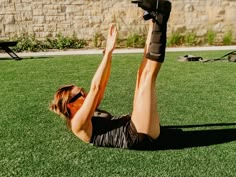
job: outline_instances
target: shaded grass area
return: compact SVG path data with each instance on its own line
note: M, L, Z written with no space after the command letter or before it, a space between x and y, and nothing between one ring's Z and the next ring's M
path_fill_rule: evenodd
M235 63L222 62L206 63L191 62L183 63L176 61L177 57L187 54L179 51L179 53L167 53L166 60L159 75L157 84L158 104L162 127L174 130L178 134L164 133L163 137L164 141L160 149L153 151L135 151L107 148L97 148L83 143L67 130L64 122L54 114L48 111L47 107L56 89L63 84L73 83L89 89L91 79L101 60L101 55L68 56L45 58L25 59L19 62L8 60L0 60L0 80L1 86L0 99L0 139L1 145L0 158L0 176L113 176L200 176L236 176L235 166L236 138L236 114L235 73L236 67ZM114 55L112 73L101 108L109 111L115 115L123 114L131 112L134 89L137 69L141 60L141 54L130 54L122 55ZM192 52L193 55L199 55L206 58L217 58L228 51L212 52Z

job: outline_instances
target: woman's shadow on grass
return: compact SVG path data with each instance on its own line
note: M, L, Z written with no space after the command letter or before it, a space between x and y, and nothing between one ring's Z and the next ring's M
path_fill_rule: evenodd
M232 126L236 125L236 123L223 123L221 124L211 124L195 125L173 126L162 126L161 129L161 134L157 141L157 143L154 148L154 149L151 150L160 150L177 149L181 149L195 147L207 146L229 142L234 141L236 140L236 128L224 128L227 126ZM184 129L197 128L199 127L203 127L206 129L202 130L182 130ZM216 128L212 129L212 127L225 127L223 128ZM208 128L211 127L211 129Z

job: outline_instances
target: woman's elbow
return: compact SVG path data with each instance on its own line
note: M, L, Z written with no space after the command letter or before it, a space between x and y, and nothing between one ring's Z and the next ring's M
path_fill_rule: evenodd
M98 94L101 89L101 84L95 81L93 81L91 85L90 92L92 92L96 94Z

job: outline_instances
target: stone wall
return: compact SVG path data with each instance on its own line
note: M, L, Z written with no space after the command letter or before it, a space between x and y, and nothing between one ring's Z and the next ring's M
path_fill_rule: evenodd
M139 33L145 33L147 29L147 22L142 21L142 10L138 8L128 0L45 0L0 0L0 39L6 39L15 36L15 35L20 36L24 33L31 34L35 34L36 38L40 39L44 39L47 37L55 37L59 32L66 36L72 36L74 33L79 39L93 40L96 34L101 34L105 37L109 23L117 23L119 30L119 38L127 38L128 34ZM227 32L231 30L233 33L234 42L236 37L236 15L235 11L236 7L236 0L172 0L172 11L168 26L168 34L176 32L185 33L191 32L196 34L200 37L206 35L208 30L210 29L217 32L217 38L221 38Z

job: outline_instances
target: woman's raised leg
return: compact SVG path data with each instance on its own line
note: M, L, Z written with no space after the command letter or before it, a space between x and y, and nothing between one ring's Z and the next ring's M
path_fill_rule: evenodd
M152 138L156 138L159 136L160 132L160 125L159 127L160 122L157 107L156 83L156 78L161 67L161 63L150 60L144 58L139 70L138 73L135 92L133 108L132 116L131 118L138 132L150 135Z
M144 52L144 57L138 71L134 100L132 116L131 118L138 132L141 133L147 134L155 139L159 136L160 132L160 121L157 108L156 82L157 75L160 70L162 62L164 61L165 56L166 40L166 36L167 24L168 18L165 18L165 14L158 14L163 16L161 23L159 21L153 20L149 26L149 30L147 38L146 45ZM169 17L170 10L169 8L168 16Z

